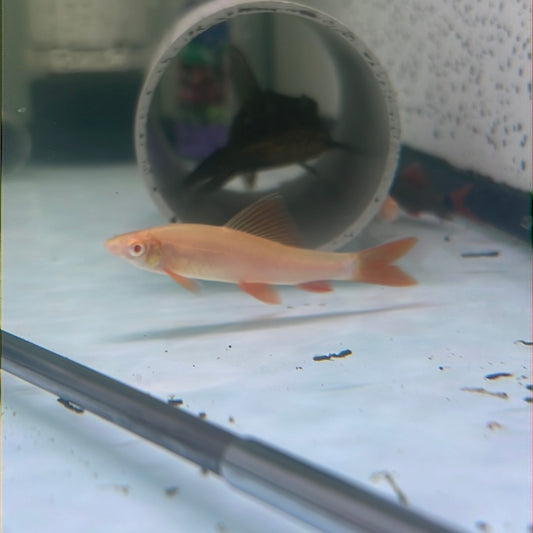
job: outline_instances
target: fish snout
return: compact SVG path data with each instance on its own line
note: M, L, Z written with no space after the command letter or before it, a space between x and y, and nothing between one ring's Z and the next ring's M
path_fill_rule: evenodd
M113 237L113 238L108 239L104 242L104 246L111 254L119 256L122 255L123 246L121 244L118 238L117 237Z

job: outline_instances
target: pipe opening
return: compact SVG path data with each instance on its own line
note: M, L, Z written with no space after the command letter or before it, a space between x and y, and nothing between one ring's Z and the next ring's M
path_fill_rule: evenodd
M222 8L229 2L211 2L180 19L162 46L143 87L136 115L136 143L137 157L151 195L167 218L181 222L223 224L238 211L266 194L277 192L284 196L290 214L306 246L336 249L352 239L378 211L390 188L396 164L399 141L399 124L394 96L386 76L371 52L348 30L337 21L318 11L289 2L241 2L230 8Z

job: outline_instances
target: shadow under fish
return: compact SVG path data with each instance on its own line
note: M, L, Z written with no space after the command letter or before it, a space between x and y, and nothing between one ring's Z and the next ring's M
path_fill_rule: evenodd
M252 189L255 184L255 175L257 171L293 164L299 164L310 171L315 172L305 164L330 149L341 149L353 152L352 147L332 139L326 124L319 116L317 102L304 94L298 97L280 94L270 90L262 90L241 52L236 47L230 47L230 70L237 97L244 101L232 122L227 143L215 151L198 165L185 179L182 184L184 189L197 192L212 192L222 187L229 181L238 175L244 175L246 184Z

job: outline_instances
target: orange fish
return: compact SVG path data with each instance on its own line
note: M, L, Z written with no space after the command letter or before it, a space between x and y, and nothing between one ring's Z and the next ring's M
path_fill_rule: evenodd
M296 285L302 289L314 292L330 292L332 288L328 280L345 280L394 286L405 286L417 284L413 278L391 263L408 252L417 242L417 238L406 238L354 253L338 253L305 249L297 246L295 235L280 195L270 195L256 202L239 213L224 226L217 226L198 224L171 224L119 235L106 241L105 246L111 253L128 261L141 268L168 275L185 288L195 293L199 288L194 279L210 280L237 284L245 292L263 302L270 304L280 304L280 297L272 285Z

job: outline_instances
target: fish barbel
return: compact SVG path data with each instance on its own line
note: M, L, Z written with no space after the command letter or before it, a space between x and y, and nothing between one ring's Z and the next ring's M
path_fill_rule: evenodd
M256 202L239 213L224 226L216 226L200 224L171 224L123 234L107 240L104 245L112 253L141 268L168 275L185 288L196 293L198 286L194 279L217 281L237 284L243 291L263 302L271 304L280 303L279 295L271 285L296 285L300 288L314 292L327 292L332 290L329 280L345 280L394 286L409 286L417 283L413 278L391 263L406 254L417 242L417 238L406 238L355 253L337 253L306 249L294 245L295 237L280 195L270 195Z

